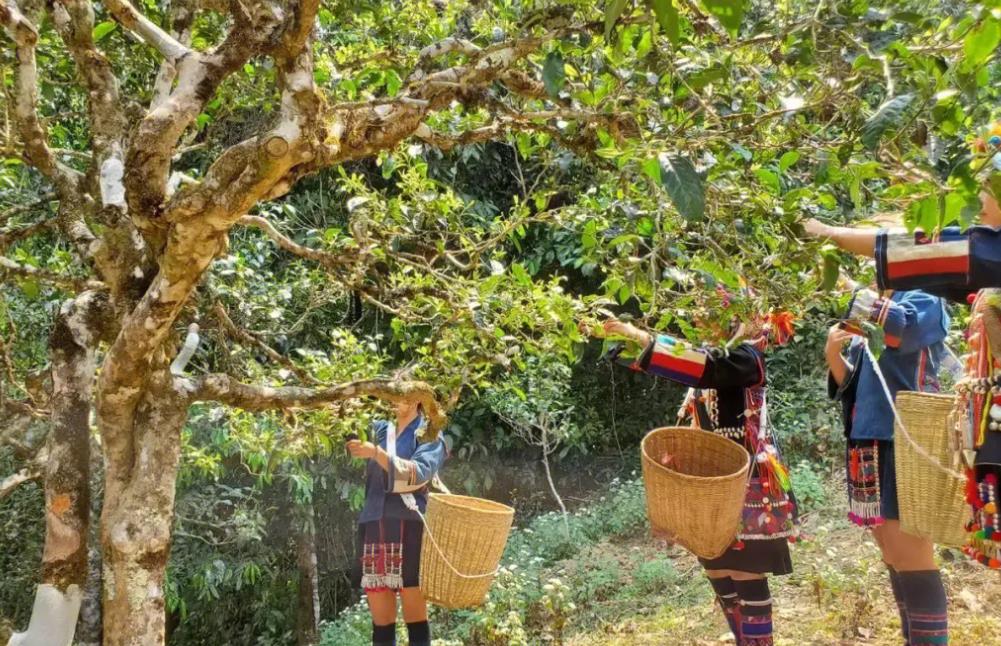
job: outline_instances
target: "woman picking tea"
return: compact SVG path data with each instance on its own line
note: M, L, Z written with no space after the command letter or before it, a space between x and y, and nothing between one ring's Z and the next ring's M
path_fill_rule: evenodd
M411 646L430 646L431 641L426 602L419 586L421 544L424 531L423 524L415 508L426 510L428 485L442 467L447 455L444 437L423 437L427 424L421 404L407 400L396 404L396 421L380 420L374 424L376 443L352 439L346 443L351 457L367 459L365 503L358 521L357 542L359 556L355 574L366 595L373 622L373 646L394 646L396 639L397 596L399 596Z
M915 646L948 643L947 597L930 540L903 533L900 526L894 451L894 414L891 401L899 391L939 391L937 373L947 351L944 345L950 322L942 299L920 291L880 292L861 288L854 293L845 319L830 329L825 352L830 372L830 395L841 402L847 442L846 463L850 521L872 531L888 569L893 592L899 611L904 642ZM887 345L875 365L864 348L863 326L879 327ZM842 351L847 342L847 357Z
M722 347L695 347L668 335L650 333L627 323L612 319L603 324L604 335L629 338L641 345L644 351L631 363L634 369L692 387L684 409L696 427L718 434L744 446L752 457L752 477L747 488L740 530L733 544L718 558L700 560L739 646L767 646L773 644L772 604L767 575L784 575L792 572L789 544L797 534L796 510L786 466L782 462L772 433L766 422L765 396L766 386L764 351L770 339L783 343L791 336L790 316L784 315L743 333L749 338L729 349Z

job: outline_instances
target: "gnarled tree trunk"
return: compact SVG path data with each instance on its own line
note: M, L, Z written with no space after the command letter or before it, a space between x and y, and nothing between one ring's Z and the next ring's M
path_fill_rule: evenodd
M10 646L69 646L72 642L87 575L90 501L90 458L89 421L95 369L95 351L102 298L91 292L86 292L64 304L57 317L50 339L53 390L50 402L52 415L47 447L48 455L45 480L46 526L41 582L38 587L28 629L11 637Z
M171 540L176 479L181 447L181 431L187 417L187 405L173 389L170 374L162 367L148 383L148 389L135 413L131 459L125 461L106 459L107 469L101 527L104 590L103 613L105 646L146 646L165 643L165 604L163 584Z

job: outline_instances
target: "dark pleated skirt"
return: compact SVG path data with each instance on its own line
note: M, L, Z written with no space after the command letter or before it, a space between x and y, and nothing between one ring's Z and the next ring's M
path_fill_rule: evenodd
M788 539L784 538L759 540L744 540L742 549L737 549L732 546L719 557L712 559L698 559L704 568L710 570L736 570L751 573L781 575L791 574L793 570Z

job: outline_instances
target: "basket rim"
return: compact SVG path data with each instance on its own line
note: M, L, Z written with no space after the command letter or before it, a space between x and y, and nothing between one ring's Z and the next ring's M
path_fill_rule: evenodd
M479 513L501 515L513 515L515 511L513 507L488 499L462 495L457 494L432 492L429 496L442 504L454 507L468 509L471 507L460 503L467 500L475 501L479 504L486 503L487 509L478 507L474 509Z
M750 469L751 461L750 453L742 446L710 431L693 427L667 426L653 429L646 434L641 441L641 453L645 463L658 470L669 473L676 477L704 482L720 482L732 480L736 476L747 473ZM696 476L683 473L667 467L661 464L647 453L647 440L656 433L665 431L679 431L704 434L712 437L714 441L718 440L730 444L744 453L745 459L743 466L731 474L716 476Z
M898 391L895 398L903 397L908 398L919 397L917 398L936 399L944 401L955 401L956 397L955 393L941 393L917 391L902 390Z

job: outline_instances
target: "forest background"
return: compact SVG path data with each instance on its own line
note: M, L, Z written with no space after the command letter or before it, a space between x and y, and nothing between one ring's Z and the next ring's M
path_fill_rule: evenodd
M700 343L707 316L724 326L761 309L788 308L799 317L796 340L769 356L770 409L805 509L823 522L811 532L839 531L837 475L843 449L836 414L827 400L822 350L825 331L845 303L835 288L841 274L866 280L866 269L830 248L800 239L803 216L858 223L887 211L910 227L970 222L977 211L977 184L969 169L971 140L997 114L1001 3L954 0L612 0L608 2L259 1L249 2L8 2L0 12L8 36L0 58L4 119L0 178L0 635L27 626L38 581L84 589L78 643L124 643L135 629L175 644L364 643L365 622L347 578L363 474L342 449L345 434L362 431L400 394L418 393L442 416L455 447L443 479L453 490L514 504L517 526L492 603L480 612L436 614L437 636L460 643L559 643L663 607L691 607L705 598L678 553L645 552L642 495L636 481L638 443L645 431L674 421L682 389L610 365L577 328L610 310ZM130 585L139 575L157 583L159 597L101 614L101 586ZM848 584L855 559L812 580L817 599L874 598ZM571 573L591 549L645 554L607 569ZM46 545L58 525L84 537L74 555L56 563ZM153 532L131 546L114 543L112 527L135 522ZM850 605L838 638L859 638L867 611ZM756 296L726 304L716 285L735 292L745 280ZM169 311L156 309L156 299L181 284L186 292ZM186 86L186 60L206 65L201 85ZM187 344L195 354L175 371L169 365ZM122 617L137 612L153 618L136 629ZM950 344L962 353L961 310ZM129 452L154 460L135 469ZM817 541L802 554L826 554Z

